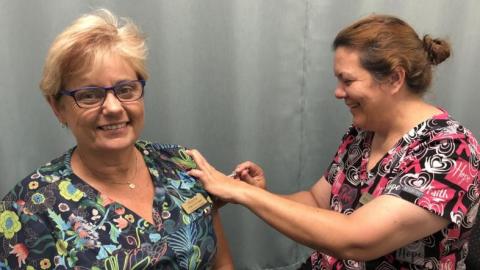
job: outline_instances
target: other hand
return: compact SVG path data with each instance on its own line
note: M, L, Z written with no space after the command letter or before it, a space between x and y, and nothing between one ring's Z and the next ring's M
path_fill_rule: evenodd
M237 166L234 171L237 178L251 185L264 189L266 189L266 182L263 169L261 167L254 163L250 161L246 161L238 165Z
M203 183L204 187L208 192L222 201L227 202L238 203L238 199L248 186L244 183L233 178L229 177L217 170L207 162L207 161L201 154L198 150L193 149L185 151L196 161L198 167L189 171L188 174L197 178Z

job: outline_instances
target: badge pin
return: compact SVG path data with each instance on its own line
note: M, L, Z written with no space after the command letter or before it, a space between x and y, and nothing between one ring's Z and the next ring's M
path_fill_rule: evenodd
M363 205L367 204L369 202L375 197L369 193L365 193L361 195L359 202Z
M198 193L193 197L184 202L181 206L187 214L190 214L198 209L208 203L207 199L200 193Z

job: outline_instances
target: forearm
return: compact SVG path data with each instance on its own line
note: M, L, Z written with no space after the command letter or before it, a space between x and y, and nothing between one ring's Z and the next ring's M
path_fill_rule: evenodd
M283 195L278 195L286 199L296 202L306 205L314 207L319 207L319 206L310 191L302 191L291 194Z
M351 234L354 230L348 227L348 216L332 211L321 209L315 206L306 205L301 202L294 201L258 188L248 186L242 188L241 194L237 202L245 206L280 232L298 242L310 247L327 253L336 256L343 256L341 253L355 243L349 240L354 239ZM294 198L305 197L296 195Z
M298 203L254 187L242 187L241 195L236 201L245 206L277 230L296 241L317 250L341 259L351 259L361 261L370 260L386 254L415 241L432 234L445 227L449 221L431 213L422 208L394 196L382 196L370 202L353 213L348 215L329 210L321 209Z

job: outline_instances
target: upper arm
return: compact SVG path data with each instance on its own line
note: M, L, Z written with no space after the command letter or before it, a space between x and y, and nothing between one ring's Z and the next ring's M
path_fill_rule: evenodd
M324 177L321 177L308 191L302 191L287 195L281 196L288 199L302 204L325 209L329 208L330 193L331 189L331 185L326 181Z
M214 228L217 240L217 251L214 265L214 269L223 270L228 270L233 269L233 263L232 259L227 240L226 240L223 229L220 219L220 215L217 208L212 212L213 218Z
M449 220L432 213L423 208L398 197L387 195L381 195L358 209L349 216L349 224L355 224L350 232L352 234L344 237L350 237L357 240L352 242L352 246L348 248L344 256L348 258L355 258L363 260L370 260L395 250L415 241L437 232L448 225Z
M309 190L319 208L328 209L330 204L331 190L331 184L327 182L327 181L323 175Z

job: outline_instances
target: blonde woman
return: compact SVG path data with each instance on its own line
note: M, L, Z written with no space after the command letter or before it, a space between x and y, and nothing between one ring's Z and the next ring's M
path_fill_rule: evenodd
M106 9L79 18L56 38L48 53L40 86L47 100L60 123L71 131L78 144L61 156L35 170L11 190L4 198L0 210L0 268L37 269L232 269L232 263L218 215L208 194L198 182L185 172L196 165L180 146L160 144L138 140L144 126L144 94L148 76L145 64L146 54L145 38L130 20L120 21Z

